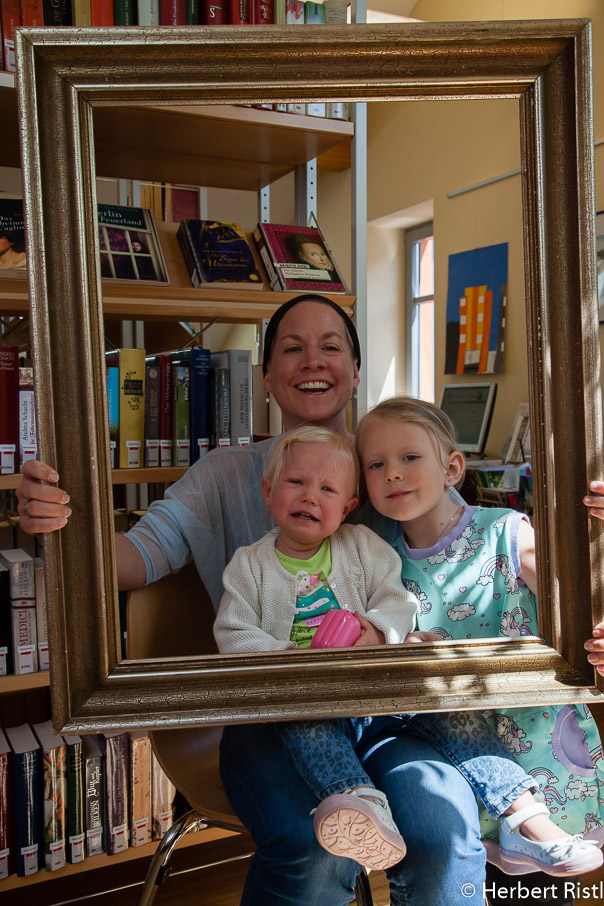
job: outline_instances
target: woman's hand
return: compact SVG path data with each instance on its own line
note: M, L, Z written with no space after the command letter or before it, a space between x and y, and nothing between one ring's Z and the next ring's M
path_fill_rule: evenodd
M435 633L427 631L411 631L406 637L403 644L414 644L423 642L442 641L441 637Z
M589 514L598 518L604 520L604 481L589 481L590 495L583 498L583 502L589 509Z
M357 612L354 614L361 624L361 634L359 638L355 643L353 647L383 645L385 644L385 636L383 632L375 627L364 615Z
M588 656L588 660L596 669L599 674L604 676L604 622L600 622L593 628L593 637L586 642L584 646L586 650L590 652Z
M58 487L53 486L58 480L58 475L51 467L40 461L31 460L24 463L22 482L16 490L20 520L20 527L30 534L51 532L63 527L71 513L68 494Z

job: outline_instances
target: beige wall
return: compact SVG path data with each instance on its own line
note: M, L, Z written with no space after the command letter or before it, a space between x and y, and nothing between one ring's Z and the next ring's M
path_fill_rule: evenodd
M494 100L486 101L371 103L368 110L368 215L369 223L431 200L434 208L435 254L436 396L438 401L441 384L462 379L443 375L448 258L449 254L502 242L509 243L508 307L503 371L493 377L498 383L498 398L486 453L499 455L519 403L528 399L520 176L516 176L450 199L446 194L519 168L519 109L516 101ZM368 375L370 404L380 398L386 370L395 362L395 392L405 392L404 326L402 316L404 255L391 257L396 244L392 229L369 227L369 326ZM595 140L604 136L604 72L600 60L604 46L604 3L578 0L522 0L515 2L480 0L419 0L410 15L432 21L491 19L519 19L588 17L593 19L594 49L594 106ZM596 210L604 209L604 145L596 147Z

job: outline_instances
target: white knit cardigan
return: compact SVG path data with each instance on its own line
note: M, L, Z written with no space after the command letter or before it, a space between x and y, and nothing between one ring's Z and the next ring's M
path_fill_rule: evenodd
M278 560L274 548L279 529L274 529L254 544L238 549L223 573L224 592L214 625L214 633L220 653L241 653L288 649L297 647L290 639L294 616L297 581ZM391 546L366 526L344 524L331 537L332 569L327 580L341 608L363 613L374 626L383 632L388 644L402 643L415 624L418 600L403 587L401 576L401 559Z

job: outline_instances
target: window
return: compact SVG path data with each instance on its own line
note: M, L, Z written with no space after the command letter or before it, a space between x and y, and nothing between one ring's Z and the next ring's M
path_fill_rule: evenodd
M407 392L414 397L434 402L434 247L433 226L431 222L405 231L406 257L407 293L406 301L407 313Z

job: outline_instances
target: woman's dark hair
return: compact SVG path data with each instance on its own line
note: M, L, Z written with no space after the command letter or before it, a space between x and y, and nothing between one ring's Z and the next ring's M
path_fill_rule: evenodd
M19 253L25 252L26 248L24 235L22 231L0 230L0 238L5 238L11 245L14 252Z
M282 305L272 316L269 322L265 333L263 351L263 374L266 375L267 369L278 327L281 321L288 311L300 302L309 301L327 305L335 311L342 319L346 328L351 344L354 358L359 369L361 364L361 355L359 339L354 323L342 308L329 298L319 294L307 293L294 297Z

